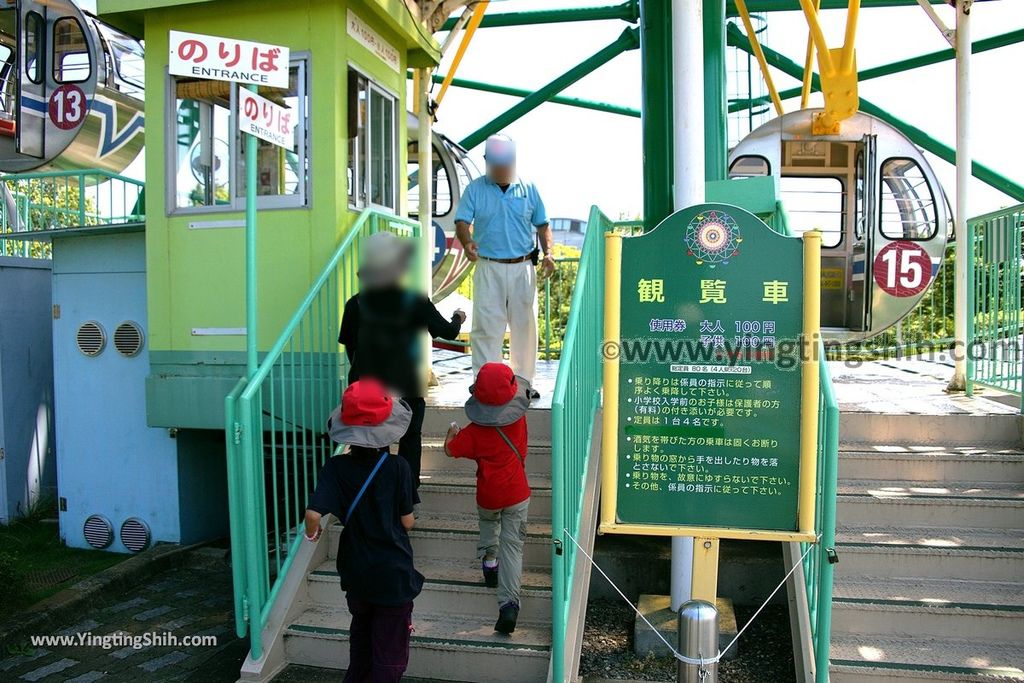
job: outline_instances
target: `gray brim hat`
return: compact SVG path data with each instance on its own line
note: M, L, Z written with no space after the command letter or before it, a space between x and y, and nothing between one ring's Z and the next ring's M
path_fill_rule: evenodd
M493 405L483 403L471 394L465 405L465 412L469 420L474 423L485 426L504 426L509 425L517 421L526 414L530 404L530 382L523 377L516 375L517 391L513 398L505 404ZM470 394L474 392L474 385L470 387Z
M342 406L337 407L330 417L328 423L328 431L332 440L342 444L372 448L385 448L397 442L406 432L411 421L412 413L410 408L404 400L396 399L392 401L392 413L382 423L375 425L349 425L344 423L341 416Z

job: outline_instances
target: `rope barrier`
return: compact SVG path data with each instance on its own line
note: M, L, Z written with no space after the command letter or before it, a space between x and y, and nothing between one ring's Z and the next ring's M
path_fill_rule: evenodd
M563 532L609 584L666 646L675 659L684 663L702 667L719 662L722 658L738 641L741 636L754 621L777 593L786 583L816 544L808 544L807 548L780 583L771 593L726 647L718 652L714 657L708 658L703 657L693 658L680 654L627 597L568 530L563 528Z

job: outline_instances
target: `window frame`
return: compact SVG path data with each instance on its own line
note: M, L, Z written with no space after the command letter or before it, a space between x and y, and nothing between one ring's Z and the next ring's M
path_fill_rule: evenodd
M792 206L786 206L783 196L782 182L787 179L794 179L803 180L810 179L815 180L824 179L837 181L840 188L840 207L837 213L839 217L839 239L835 244L827 243L825 237L834 233L823 231L819 231L822 235L821 249L836 249L842 247L846 239L847 225L846 226L848 203L849 199L846 180L842 177L824 173L820 174L791 174L779 176L779 200L782 201L788 215L793 216ZM789 225L794 236L800 236L805 233L796 234Z
M33 56L26 51L24 58L25 71L24 76L34 84L42 84L46 79L46 48L46 20L38 11L31 10L25 14L24 39L27 47L29 32L29 22L36 23L36 28L33 32L35 43L35 48ZM30 72L30 58L35 55L34 75Z
M89 82L93 75L93 64L92 53L85 27L79 19L71 14L57 17L54 21L50 32L51 36L50 54L52 58L50 67L52 80L58 85L71 84L79 84ZM69 52L64 55L84 54L86 58L86 64L87 68L84 77L72 79L58 77L57 41L58 25L68 21L73 22L78 28L85 46L84 52ZM65 71L62 58L59 66L61 72Z
M927 242L933 240L938 235L939 211L935 192L929 179L925 172L925 167L920 160L909 156L894 156L885 158L878 166L878 206L877 210L878 222L877 230L880 237L888 241L904 240L914 242ZM892 236L886 233L883 209L885 203L885 196L886 192L893 196L893 191L886 184L886 176L884 172L885 165L895 161L903 161L913 163L919 171L931 198L932 212L931 228L927 235L918 237Z
M772 177L772 171L771 163L768 158L760 154L743 154L735 158L729 165L727 172L727 177L731 179L736 178L763 177ZM757 159L764 162L766 173L757 175L738 174L734 174L734 167L745 159Z
M361 211L367 208L389 211L397 215L401 204L401 188L399 180L401 173L399 135L400 131L401 99L397 93L373 78L369 73L351 61L347 65L347 72L355 72L357 87L361 80L366 83L366 114L364 128L365 151L360 151L360 146L357 141L351 145L358 155L355 163L349 158L346 165L346 198L349 211ZM392 108L391 154L392 158L392 195L394 206L383 205L372 201L372 173L370 169L374 131L371 126L373 118L373 95L375 91L391 102ZM365 198L360 196L360 181L365 175L367 179ZM353 177L350 185L347 178L349 165L353 170ZM346 111L346 119L350 127L353 119L351 112ZM352 95L349 91L346 95L346 105L352 101ZM352 141L360 139L357 131L356 136L351 136L346 139ZM347 88L352 84L346 79ZM357 192L352 192L354 186Z
M240 164L241 136L237 120L238 84L231 82L230 86L228 120L228 188L229 200L222 204L177 207L177 180L180 169L177 162L177 106L165 106L165 137L164 146L165 168L165 215L172 216L234 213L245 211L245 194L236 194L244 180L244 165ZM301 127L299 140L300 163L304 168L304 178L299 182L300 192L293 195L258 195L256 200L258 210L290 210L311 208L312 185L311 181L312 155L311 135L312 125L312 108L310 104L310 91L312 58L308 51L290 53L289 69L299 66L299 98L303 108L303 116L298 117L296 125ZM177 101L176 84L178 79L165 70L166 102L172 103Z

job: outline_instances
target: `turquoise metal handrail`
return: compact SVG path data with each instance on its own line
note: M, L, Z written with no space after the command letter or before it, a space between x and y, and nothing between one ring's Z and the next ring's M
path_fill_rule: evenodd
M144 182L102 170L78 170L19 173L0 176L0 254L49 257L49 249L41 247L41 242L24 238L26 233L44 233L62 229L126 225L144 222L145 217L143 204ZM6 237L16 235L20 244Z
M1024 203L967 220L966 246L971 258L968 264L966 351L967 394L972 396L975 385L987 386L1022 396L1022 323L1022 278L1024 271Z
M570 602L577 553L575 544L565 537L563 530L567 530L575 539L580 533L584 487L587 476L594 422L600 402L604 306L604 233L616 226L596 206L591 209L579 262L552 400L552 623L552 681L564 681L566 673L566 640Z
M386 230L417 240L421 235L419 223L368 209L360 214L269 351L265 354L251 379L242 379L225 399L229 509L231 517L234 592L236 612L236 630L241 638L248 631L253 659L262 657L262 632L302 539L301 526L306 502L321 467L334 451L325 429L327 417L339 401L348 375L348 358L338 350L337 335L343 303L358 290L358 259L362 241L376 231Z

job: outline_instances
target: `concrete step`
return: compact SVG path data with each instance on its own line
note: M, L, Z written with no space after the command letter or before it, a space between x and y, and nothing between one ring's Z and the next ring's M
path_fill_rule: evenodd
M946 683L950 681L974 681L987 683L1024 680L1024 665L1019 644L996 641L918 638L914 637L878 639L864 636L842 636L831 639L830 683L902 683L909 680L918 683Z
M894 519L904 525L941 527L955 525L979 528L1024 528L1024 486L1011 484L980 483L964 486L917 486L903 482L844 480L839 482L837 519L841 525L880 525Z
M476 514L476 463L456 461L449 463L452 469L426 472L421 473L421 512L454 513ZM537 521L551 521L551 484L550 477L538 474L530 477L531 497L529 512L529 517Z
M414 631L411 638L409 666L406 673L410 677L469 683L520 683L544 681L547 675L550 653L550 626L521 621L510 637L493 632L493 618L484 622L471 618L429 613L418 609L418 603L413 615ZM284 641L286 657L290 661L318 667L344 669L348 663L349 616L346 611L332 608L311 608L303 612L286 628Z
M870 634L882 637L897 636L913 636L935 638L954 638L967 634L976 639L1004 640L1024 644L1024 583L909 578L866 577L862 578L840 578L835 582L833 606L833 634Z
M472 472L472 463L468 461L461 461L446 456L443 449L443 439L425 438L423 444L421 467L422 472L451 470L464 465ZM526 469L529 479L538 476L551 478L551 448L550 443L537 439L531 433L528 450L526 456Z
M837 548L840 563L836 566L836 580L859 577L911 577L949 579L969 578L981 581L1019 581L1024 574L1024 529L931 528L927 527L843 527L837 531Z
M459 562L432 560L416 561L416 567L426 578L422 592L415 602L417 610L427 614L453 614L472 617L485 622L489 619L496 619L498 606L495 589L487 588L483 582L479 563L475 558ZM526 569L523 576L520 618L541 624L551 620L551 574L535 569ZM345 609L345 599L339 585L335 559L326 561L309 574L308 595L311 604Z
M978 445L957 447L937 446L873 446L869 444L842 444L839 456L839 477L845 479L883 480L913 482L1024 482L1024 450L987 448Z
M840 420L840 442L892 446L904 444L954 446L972 446L981 445L1005 447L1019 447L1021 443L1021 416L1015 413L997 414L898 414L843 411Z
M448 514L423 512L417 522L415 527L410 533L415 561L419 563L430 560L471 560L477 557L478 523L476 514ZM524 566L539 569L551 569L551 528L550 523L532 521L528 522L527 538L524 547ZM335 559L342 525L336 523L330 526L329 558Z
M452 421L457 422L460 426L466 424L467 420L463 406L428 406L425 414L422 433L426 437L440 438L445 435ZM550 442L551 434L551 409L531 408L527 413L528 430L531 443L536 442Z

